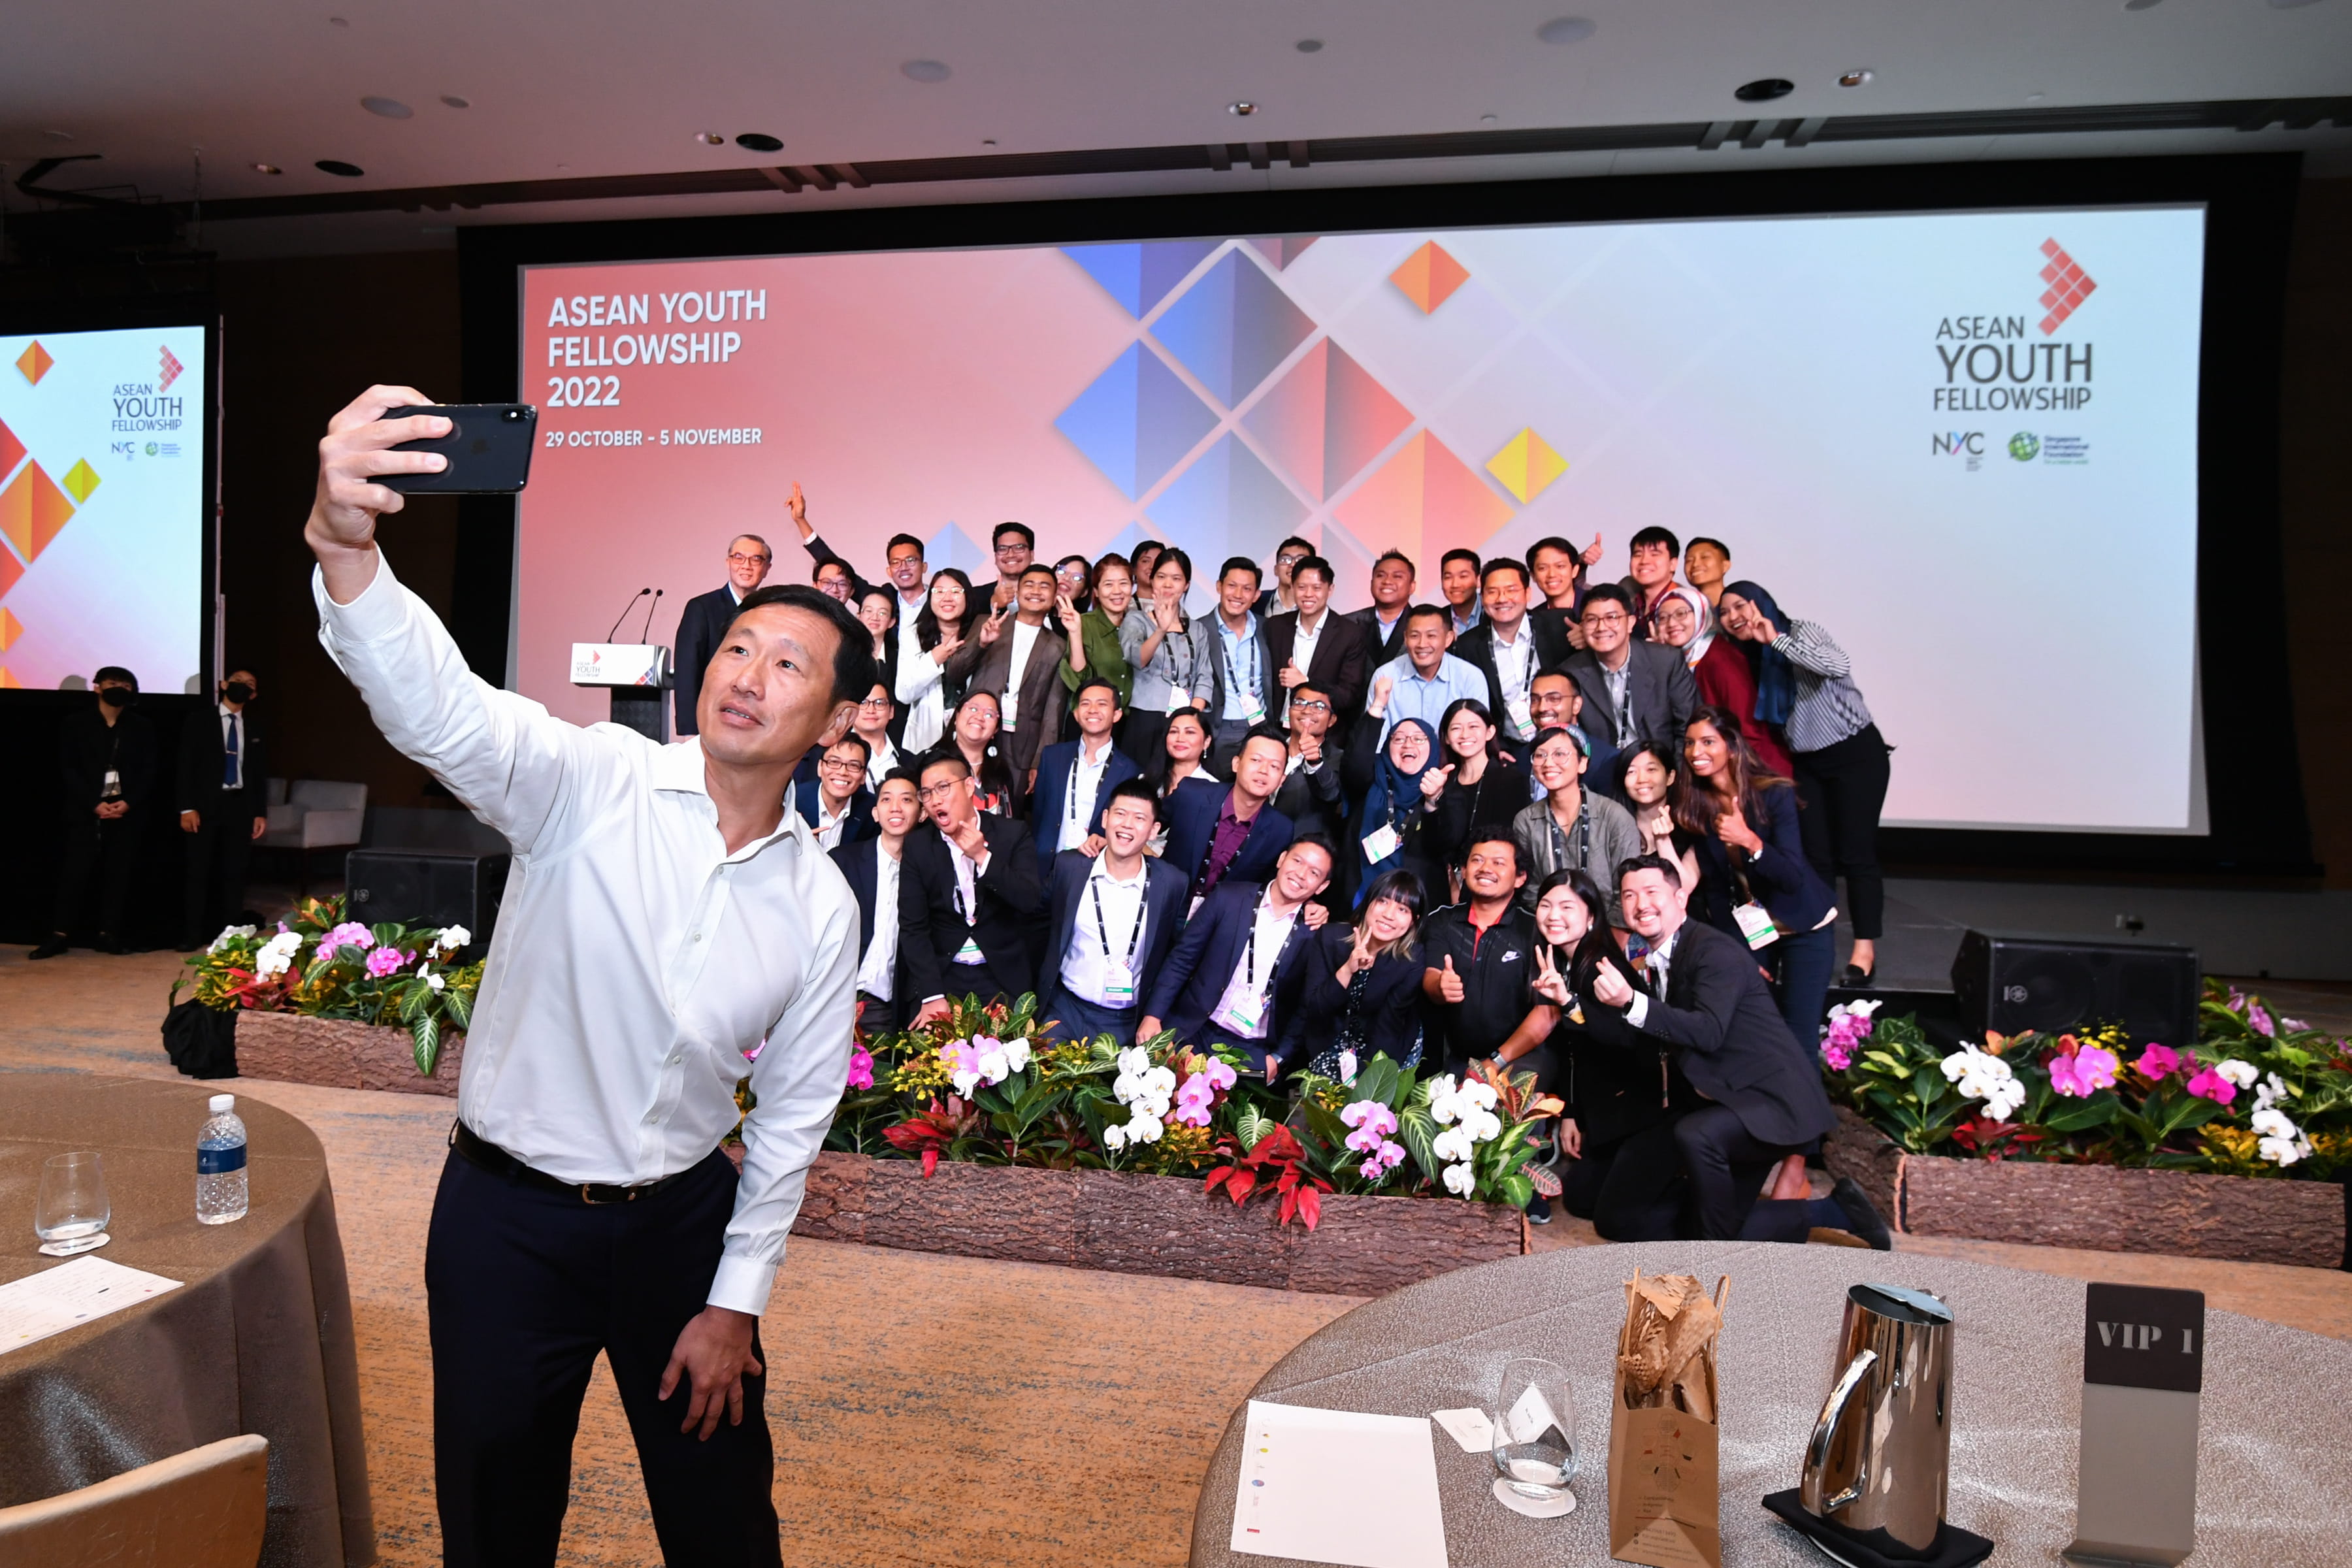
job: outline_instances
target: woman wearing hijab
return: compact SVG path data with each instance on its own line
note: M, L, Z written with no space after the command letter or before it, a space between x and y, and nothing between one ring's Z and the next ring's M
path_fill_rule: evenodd
M1855 940L1843 984L1849 987L1867 986L1874 973L1875 942L1883 931L1885 895L1877 847L1879 821L1889 783L1891 748L1884 740L1853 677L1850 659L1821 625L1787 616L1767 591L1743 579L1724 588L1721 605L1725 629L1759 650L1757 720L1782 728L1801 803L1801 824L1807 856L1825 883L1843 874Z
M1439 765L1437 731L1423 720L1401 719L1382 742L1376 723L1358 722L1343 765L1343 779L1350 800L1361 797L1364 808L1355 816L1358 846L1355 856L1360 884L1368 889L1385 872L1401 869L1412 871L1433 898L1449 886L1443 860L1432 858L1424 845L1424 830L1430 818L1423 782Z
M1772 728L1753 720L1757 696L1756 676L1742 644L1723 635L1718 626L1704 620L1685 598L1677 595L1660 605L1654 620L1660 639L1682 652L1696 681L1701 702L1742 716L1745 738L1767 771L1783 777L1794 777L1794 765Z
M974 605L969 577L959 568L943 568L933 575L923 609L918 613L916 625L920 656L901 665L894 695L908 715L901 750L912 757L936 747L946 733L946 715L961 700L963 676L969 672L969 664L956 664L959 673L950 673L958 654L971 641L987 613L985 605Z

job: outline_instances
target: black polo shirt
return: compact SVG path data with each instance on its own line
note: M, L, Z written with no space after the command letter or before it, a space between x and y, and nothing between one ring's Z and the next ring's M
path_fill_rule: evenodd
M1532 987L1536 936L1531 920L1511 906L1495 925L1482 929L1472 926L1468 903L1445 907L1426 917L1422 932L1425 965L1442 971L1448 956L1464 984L1465 995L1461 1004L1428 1003L1433 1040L1443 1047L1431 1053L1454 1071L1469 1059L1490 1057L1525 1020L1536 1001Z

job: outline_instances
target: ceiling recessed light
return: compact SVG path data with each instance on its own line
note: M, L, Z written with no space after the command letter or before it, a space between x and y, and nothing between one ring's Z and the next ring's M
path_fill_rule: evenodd
M1483 125L1492 126L1498 123L1498 118L1496 114L1488 113L1480 116L1479 122Z
M371 95L362 98L360 102L364 110L380 117L394 120L406 120L413 117L414 110L406 103L386 97Z
M1838 79L1839 86L1845 88L1858 88L1874 79L1874 72L1868 68L1858 68L1844 72Z
M903 63L900 68L903 75L919 83L932 84L946 81L951 74L950 68L943 62L931 59L911 59Z
M1753 102L1769 101L1787 96L1794 90L1793 83L1784 79L1759 79L1743 84L1735 89L1735 97L1741 101Z
M2030 103L2039 103L2043 102L2046 95L2041 91L2034 91L2025 94L2023 101Z
M1304 38L1297 41L1295 46L1296 50L1303 54L1314 54L1321 51L1325 46L1322 40L1316 38Z
M1563 45L1580 41L1592 36L1597 31L1597 24L1591 19L1575 16L1564 16L1552 19L1541 25L1537 30L1538 39L1549 44Z
M2123 9L2128 12L2140 12L2151 9L2161 4L2163 0L2124 0Z
M42 135L46 140L61 142L70 142L74 140L74 135L69 132L58 129L50 129L43 131Z
M249 165L253 171L267 175L278 175L283 172L279 166L264 162L257 162Z
M351 178L362 177L364 171L357 165L339 160L319 160L313 165L321 172L341 177Z
M471 107L470 100L464 97L454 94L443 94L438 100L445 106L454 110L466 110Z
M735 139L736 144L748 150L764 153L772 153L782 150L784 143L781 139L766 133L750 132L739 134Z
M351 25L347 19L340 16L329 16L328 21L331 26L339 28L348 28Z
M710 132L695 132L694 140L706 145L716 146L725 145L726 137L721 133Z
M982 142L982 145L992 147L998 145L998 140L994 138L983 138Z
M1243 118L1255 114L1258 106L1253 100L1236 100L1227 105L1227 113Z

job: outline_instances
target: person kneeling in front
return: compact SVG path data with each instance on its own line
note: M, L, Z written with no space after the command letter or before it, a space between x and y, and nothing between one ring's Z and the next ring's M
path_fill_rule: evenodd
M1309 901L1328 885L1336 856L1328 840L1309 835L1290 841L1264 888L1244 881L1223 882L1195 910L1150 992L1148 1011L1137 1037L1149 1039L1166 1026L1182 1044L1204 1047L1229 1046L1270 1083L1280 1073L1280 1059L1273 1049L1298 997L1305 973L1303 960L1315 922L1305 919Z
M700 677L697 737L666 747L614 724L580 729L476 678L432 611L395 579L375 543L377 518L404 505L378 477L441 470L444 457L390 448L450 429L437 414L385 419L388 408L431 403L412 388L376 386L334 417L321 447L318 495L307 523L323 646L361 692L383 735L510 841L517 865L477 1004L425 1255L438 1507L446 1563L464 1568L553 1564L566 1508L572 1436L595 1356L604 1352L630 1420L662 1555L671 1564L779 1564L781 1556L758 1324L847 1068L859 916L841 876L783 801L794 764L810 745L839 739L875 676L869 637L841 605L804 586L766 588L745 595ZM734 1087L748 1073L755 1093L740 1173L719 1146L739 1120Z
M1187 895L1182 873L1145 851L1156 824L1160 803L1150 783L1132 776L1115 784L1098 813L1102 847L1093 855L1078 847L1061 851L1053 868L1046 958L1036 979L1040 1017L1058 1022L1063 1037L1079 1041L1108 1034L1123 1048L1136 1042L1141 996L1160 973L1185 920Z

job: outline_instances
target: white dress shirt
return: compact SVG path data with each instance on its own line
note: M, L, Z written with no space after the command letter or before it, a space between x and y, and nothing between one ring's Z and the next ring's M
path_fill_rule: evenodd
M876 855L876 903L873 937L863 956L856 979L856 989L884 1002L894 1000L894 981L898 945L899 920L898 915L899 858L877 845Z
M1645 960L1645 975L1660 1004L1664 1004L1670 974L1673 950L1678 942L1680 927L1661 944L1650 950ZM1651 999L1650 995L1637 989L1625 1012L1628 1025L1639 1030L1643 1026Z
M229 791L241 790L244 786L243 772L245 758L246 736L241 715L224 702L217 705L223 722L223 740L225 751L234 761L234 777L229 777L229 770L225 768L223 788Z
M1310 628L1302 614L1296 624L1291 663L1303 673L1310 672L1315 653L1319 643L1320 633L1332 613L1328 607ZM1286 724L1292 688L1284 688L1282 707Z
M1261 1040L1267 1037L1269 1021L1265 996L1273 983L1275 967L1303 906L1294 906L1283 913L1273 910L1268 899L1262 895L1255 911L1251 936L1211 1019L1221 1023L1243 1016L1234 1009L1250 1002L1256 1005L1256 1023L1255 1028L1232 1030L1244 1037Z
M1137 967L1145 950L1146 889L1150 865L1139 865L1134 876L1122 881L1107 871L1107 855L1098 857L1076 906L1070 942L1058 970L1065 990L1096 1005L1122 1010L1137 1005ZM1116 972L1124 975L1129 992L1123 1000L1110 1000L1108 983Z
M379 562L374 581L347 606L335 605L314 574L322 646L364 697L380 731L510 842L514 869L472 1019L458 1090L458 1115L480 1137L564 1183L641 1184L686 1170L707 1157L737 1123L736 1083L749 1074L758 1103L742 1126L747 1152L709 1303L754 1314L763 1311L813 1163L843 1089L851 1040L859 911L843 877L789 808L772 833L730 854L720 833L698 737L664 746L615 723L580 729L474 677L440 621Z
M1528 621L1523 617L1517 625L1517 637L1507 643L1490 620L1490 646L1505 702L1505 711L1491 715L1494 722L1518 740L1529 739L1534 732L1531 725L1522 731L1515 713L1530 709L1530 689L1534 668L1534 640Z
M1028 625L1016 616L1010 628L1012 646L1004 690L1001 697L1002 728L1008 732L1015 729L1021 691L1026 668L1042 627Z
M1066 792L1055 844L1056 851L1080 847L1090 834L1093 810L1113 747L1109 736L1105 735L1097 756L1090 760L1087 755L1088 742L1082 736Z
M920 651L910 658L902 654L894 697L908 710L904 732L906 747L910 753L919 755L936 745L944 733L943 670L933 651Z
M888 773L899 765L902 756L885 733L878 745L870 746L866 779L866 786L877 791Z
M850 802L845 804L840 815L833 813L820 788L816 798L817 824L814 836L819 848L828 852L840 845Z

